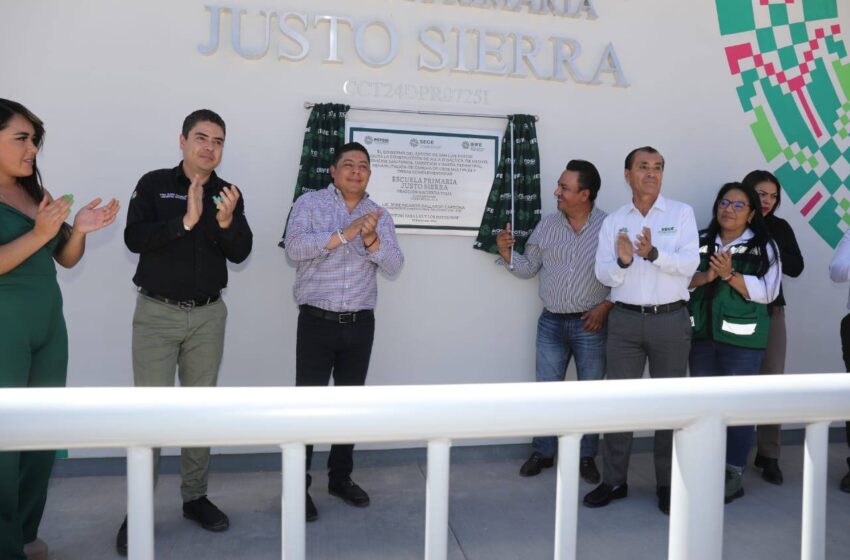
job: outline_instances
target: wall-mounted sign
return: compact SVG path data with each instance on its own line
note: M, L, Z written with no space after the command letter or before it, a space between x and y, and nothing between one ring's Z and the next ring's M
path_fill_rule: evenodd
M408 61L420 71L462 73L563 82L570 80L583 84L628 87L629 83L612 42L588 55L577 40L561 34L545 37L528 28L498 29L476 25L467 17L460 23L434 24L420 27L416 35L418 56ZM248 10L232 4L209 4L209 36L205 44L198 45L198 53L213 56L221 46L221 27L229 19L230 48L241 57L254 60L266 57L274 45L276 58L283 62L296 62L307 58L316 42L326 45L326 54L321 63L344 64L353 58L370 67L385 67L398 61L401 40L407 40L390 21L379 17L368 17L360 21L347 16L334 14L311 14L287 10ZM492 2L470 0L460 5L481 8L495 8L517 12L533 17L563 17L594 20L599 16L591 0L524 0L497 0Z
M348 123L348 140L362 143L370 151L372 174L368 188L369 196L392 214L398 233L476 235L497 167L500 136L488 131L434 129L419 127L415 129L381 125Z

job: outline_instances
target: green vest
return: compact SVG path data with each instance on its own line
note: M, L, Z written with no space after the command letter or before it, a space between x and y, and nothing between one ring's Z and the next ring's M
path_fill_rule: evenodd
M726 282L718 278L711 283L696 288L692 293L688 305L693 329L692 340L710 339L717 342L745 348L764 349L767 345L769 325L768 305L748 301ZM728 247L732 252L733 269L740 274L752 275L757 269L758 263L759 249L749 247L747 241ZM700 238L700 264L697 271L704 272L709 269L709 244L716 246L714 240L708 240L703 233Z

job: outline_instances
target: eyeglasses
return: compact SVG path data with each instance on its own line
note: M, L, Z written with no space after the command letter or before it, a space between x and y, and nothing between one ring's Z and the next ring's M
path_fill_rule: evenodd
M778 193L770 193L763 191L756 191L760 199L764 199L771 200L773 201L778 200Z
M725 209L731 206L735 212L739 212L750 206L747 202L739 201L732 201L724 198L719 202L719 206L721 209Z

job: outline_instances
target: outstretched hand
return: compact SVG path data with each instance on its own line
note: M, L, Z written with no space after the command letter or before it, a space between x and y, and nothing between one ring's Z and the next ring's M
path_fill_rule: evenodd
M104 228L113 223L117 216L120 209L120 204L114 197L107 205L99 206L103 199L97 198L92 201L80 209L75 216L73 226L75 231L85 234Z

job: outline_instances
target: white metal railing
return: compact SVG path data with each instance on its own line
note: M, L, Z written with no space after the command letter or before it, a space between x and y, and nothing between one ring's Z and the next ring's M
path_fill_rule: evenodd
M285 560L302 560L305 556L305 443L342 443L423 440L428 442L425 544L425 560L445 560L447 553L450 445L452 439L560 434L557 479L555 560L576 559L579 441L582 434L654 429L675 429L674 441L668 557L673 559L720 560L722 555L723 501L726 426L802 422L806 425L802 520L802 560L825 559L826 469L829 421L850 418L850 374L797 375L586 382L412 386L263 388L123 388L0 389L0 450L127 447L128 471L129 553L131 560L154 559L152 447L279 445L283 454L282 553Z

